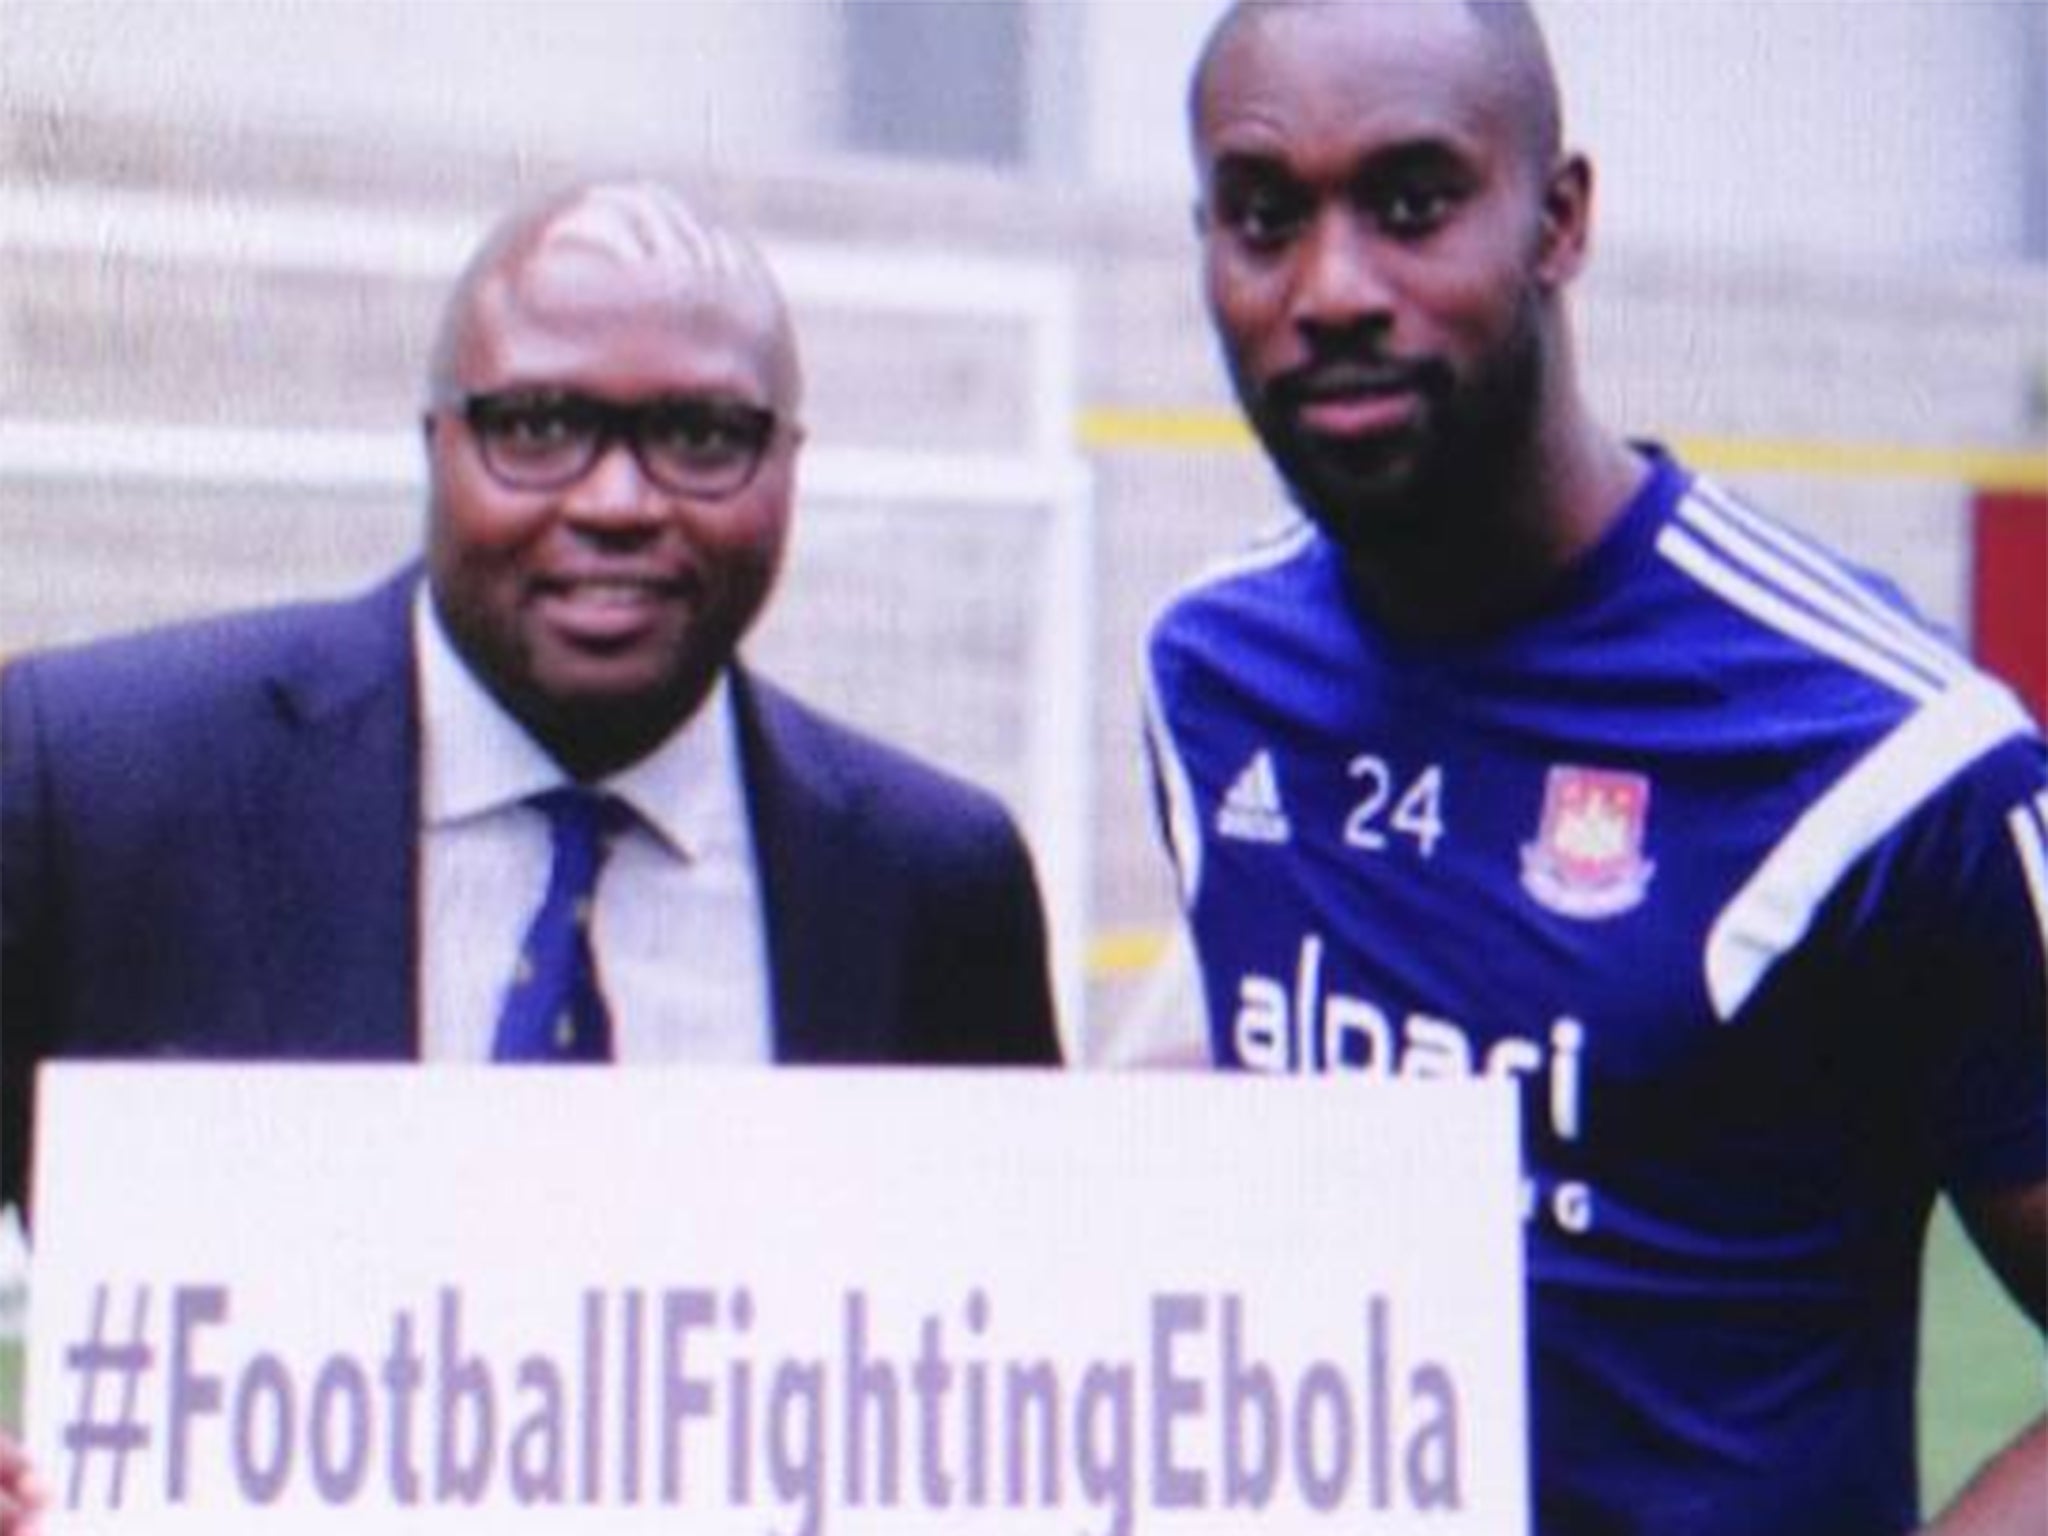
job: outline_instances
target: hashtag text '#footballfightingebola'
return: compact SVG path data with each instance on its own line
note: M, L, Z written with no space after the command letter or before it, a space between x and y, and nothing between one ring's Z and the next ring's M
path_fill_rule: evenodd
M70 1461L70 1507L214 1507L222 1500L286 1507L691 1507L760 1512L771 1536L823 1536L834 1510L950 1511L959 1527L1040 1510L1086 1536L1132 1536L1148 1511L1297 1509L1353 1530L1362 1514L1462 1508L1465 1449L1456 1373L1404 1346L1395 1300L1364 1295L1348 1359L1282 1363L1261 1348L1251 1306L1239 1295L1153 1294L1134 1317L1138 1349L1079 1359L1003 1351L993 1302L977 1288L950 1311L905 1313L852 1288L839 1294L823 1348L802 1353L765 1343L769 1320L749 1287L588 1289L577 1294L564 1348L508 1351L466 1313L464 1292L443 1286L424 1307L396 1309L374 1349L289 1359L246 1338L225 1284L165 1285L162 1327L150 1325L151 1287L135 1287L128 1333L112 1338L103 1285L91 1334L65 1351L76 1399L61 1440Z

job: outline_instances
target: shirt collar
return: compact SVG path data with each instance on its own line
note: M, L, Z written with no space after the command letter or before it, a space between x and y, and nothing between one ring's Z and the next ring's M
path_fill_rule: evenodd
M560 766L498 702L459 655L423 581L414 603L413 624L422 727L422 817L427 828L448 827L500 812L568 781ZM665 845L684 858L696 858L707 849L744 835L746 820L743 780L728 680L721 673L696 711L652 752L595 786L622 798Z

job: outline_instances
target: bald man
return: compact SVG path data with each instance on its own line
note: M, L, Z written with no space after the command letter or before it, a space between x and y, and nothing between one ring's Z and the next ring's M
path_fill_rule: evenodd
M1205 296L1240 403L1299 516L1178 593L1148 647L1153 765L1207 1007L1175 1049L1258 1073L1511 1076L1522 1084L1534 1529L1541 1536L1894 1536L1917 1527L1913 1378L1923 1237L1933 1200L1951 1198L1988 1262L2036 1322L2048 1316L2048 749L2015 699L1950 650L1890 589L1655 446L1603 427L1580 391L1567 298L1592 238L1592 166L1560 141L1557 89L1527 4L1236 4L1214 30L1190 93ZM2043 1536L2048 1429L2001 1455L1929 1532Z
M54 1057L480 1061L1049 1063L1057 1059L1041 910L1026 847L993 799L814 713L738 663L735 652L772 590L789 525L802 432L798 353L777 283L748 243L660 185L584 186L516 214L492 234L455 286L434 351L423 423L430 478L425 558L358 600L256 611L13 661L0 678L0 1088L4 1088L4 1194L24 1194L34 1065Z

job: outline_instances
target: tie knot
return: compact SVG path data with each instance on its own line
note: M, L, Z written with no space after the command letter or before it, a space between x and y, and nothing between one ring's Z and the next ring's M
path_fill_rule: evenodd
M581 785L568 784L535 794L527 800L550 819L551 823L587 826L609 835L619 830L632 819L634 813L626 803L615 795Z
M532 796L529 802L549 820L556 864L576 884L592 881L608 850L611 840L633 821L633 811L618 797L576 785L567 785Z

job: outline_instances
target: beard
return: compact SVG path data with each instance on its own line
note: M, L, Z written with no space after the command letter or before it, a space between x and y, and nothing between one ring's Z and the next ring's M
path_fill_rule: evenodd
M1308 362L1259 386L1231 370L1247 417L1297 505L1346 555L1368 560L1422 546L1455 544L1485 520L1523 464L1536 426L1546 370L1547 336L1534 292L1524 295L1505 341L1463 378L1443 359L1389 360L1367 338L1324 340ZM1303 418L1303 406L1332 384L1349 381L1364 387L1411 390L1418 404L1413 423L1403 432L1354 441L1315 431Z

